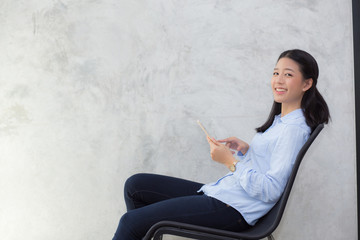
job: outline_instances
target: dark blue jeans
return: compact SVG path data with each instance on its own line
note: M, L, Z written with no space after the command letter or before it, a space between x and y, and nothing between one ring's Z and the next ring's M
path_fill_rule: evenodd
M202 194L197 193L203 184L186 180L165 176L150 174L136 174L128 179L125 184L124 192L127 211L121 218L113 240L140 240L146 233L153 224L163 220L167 220L199 225L214 228L233 231L241 231L249 227L249 226L238 211L220 201Z

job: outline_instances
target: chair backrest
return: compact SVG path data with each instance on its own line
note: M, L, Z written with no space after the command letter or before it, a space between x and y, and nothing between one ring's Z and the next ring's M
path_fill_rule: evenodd
M315 139L324 127L324 124L319 124L314 130L307 141L304 145L300 150L295 161L292 171L286 186L282 195L279 200L273 208L263 217L258 221L254 227L246 231L250 234L256 233L256 235L262 236L266 236L272 233L276 229L279 224L283 214L288 199L297 173L302 160L305 154Z

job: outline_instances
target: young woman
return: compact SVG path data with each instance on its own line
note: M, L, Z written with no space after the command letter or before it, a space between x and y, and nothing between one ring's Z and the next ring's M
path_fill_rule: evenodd
M253 225L274 206L284 190L297 154L308 138L312 130L320 123L327 123L330 117L327 105L317 89L318 67L317 63L311 55L301 50L295 49L283 52L280 56L274 69L271 83L274 99L274 103L268 119L261 127L257 128L257 132L250 145L235 137L219 140L208 138L211 156L213 160L223 164L229 168L230 172L215 182L206 185L186 180L165 176L150 174L138 174L131 177L126 181L124 192L126 205L128 211L122 216L113 240L140 240L154 223L164 220L169 220L233 231L241 231ZM234 150L239 151L236 155Z

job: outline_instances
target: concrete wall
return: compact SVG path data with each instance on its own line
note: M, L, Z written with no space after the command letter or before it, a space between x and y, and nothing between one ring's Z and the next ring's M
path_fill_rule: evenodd
M219 138L235 135L249 142L255 133L254 129L266 120L272 101L270 78L278 55L285 49L300 48L310 52L317 59L320 66L319 88L329 105L333 120L324 130L310 149L302 165L283 220L275 233L277 239L357 239L354 98L351 0L335 0L295 1L275 0L254 1L156 0L0 0L0 239L7 240L29 239L44 240L80 239L85 240L111 239L120 217L125 210L122 194L125 178L136 172L150 172L181 177L203 182L213 181L225 173L226 169L209 158L208 144L195 120L200 119L212 134Z

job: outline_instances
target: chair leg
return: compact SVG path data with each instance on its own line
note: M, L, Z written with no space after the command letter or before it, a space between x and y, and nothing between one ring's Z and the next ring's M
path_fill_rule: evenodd
M275 240L275 239L271 233L267 238L269 240Z

